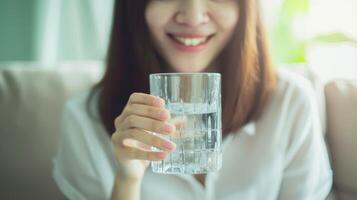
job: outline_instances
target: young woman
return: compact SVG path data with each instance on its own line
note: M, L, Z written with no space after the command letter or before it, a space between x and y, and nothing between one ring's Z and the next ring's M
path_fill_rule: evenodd
M312 88L304 79L286 72L275 71L271 63L265 38L261 24L256 0L116 0L114 20L109 48L106 73L101 81L89 92L69 101L64 111L62 135L58 153L54 161L54 177L61 191L70 199L163 199L168 200L197 199L228 199L312 199L316 200L325 198L329 192L332 181L331 171L318 117L317 107ZM168 175L156 174L147 169L151 160L163 160L176 148L175 144L148 133L150 131L166 134L174 134L176 125L167 123L171 115L164 107L165 102L160 98L149 95L149 74L157 72L217 72L222 74L223 151L223 164L220 172L195 175ZM161 152L150 152L152 146L164 150Z

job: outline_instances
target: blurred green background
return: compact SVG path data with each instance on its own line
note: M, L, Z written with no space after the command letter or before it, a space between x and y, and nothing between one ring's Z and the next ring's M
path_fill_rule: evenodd
M34 1L30 0L0 0L0 61L23 60L27 61L35 59L34 51L35 47L35 24L36 12L35 5Z
M103 61L105 56L110 28L113 4L114 0L0 0L0 62L27 61L45 63L79 60L96 60ZM357 27L352 19L357 18L357 0L260 0L265 23L270 37L271 48L274 62L278 65L283 64L304 64L318 66L322 69L327 64L332 62L324 62L324 57L334 56L342 51L344 55L338 55L340 60L349 60L348 65L355 66L354 59L342 57L347 54L356 55L357 50Z
M34 61L38 59L40 53L41 41L38 41L39 35L46 31L42 26L47 24L39 24L45 22L40 18L46 16L46 12L51 12L50 3L43 0L0 0L0 22L1 26L0 33L0 61ZM267 9L275 12L278 17L273 22L269 21L267 26L269 26L274 60L279 63L304 62L305 58L306 41L296 38L292 29L292 23L297 16L303 16L308 13L309 5L309 0L284 0L280 5L272 4ZM60 3L52 3L57 0L51 0L52 4L56 4L62 7L68 5L74 7L76 4L78 8L82 10L82 14L86 14L81 7L85 7L85 1L72 0L78 4L64 0ZM85 59L99 59L101 58L92 54L91 56L77 56ZM70 52L71 47L69 43L64 49L62 53ZM112 1L103 1L103 4L112 4ZM93 42L95 38L87 40ZM55 18L53 23L58 23ZM73 55L71 59L77 59ZM69 10L67 14L72 14ZM56 8L60 11L61 8ZM64 31L58 30L62 33ZM92 14L87 12L88 15ZM71 56L66 56L70 58Z

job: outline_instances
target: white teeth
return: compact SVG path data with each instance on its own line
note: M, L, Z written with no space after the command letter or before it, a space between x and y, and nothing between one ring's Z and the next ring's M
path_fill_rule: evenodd
M203 43L207 41L207 37L205 38L186 38L178 37L174 36L177 41L186 46L196 46Z

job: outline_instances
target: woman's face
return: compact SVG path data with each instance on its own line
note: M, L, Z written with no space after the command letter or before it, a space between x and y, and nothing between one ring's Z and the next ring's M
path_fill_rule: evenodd
M212 62L228 42L238 22L239 10L237 0L150 0L146 9L145 16L148 27L155 44L159 52L174 69L179 72L199 72L205 70Z

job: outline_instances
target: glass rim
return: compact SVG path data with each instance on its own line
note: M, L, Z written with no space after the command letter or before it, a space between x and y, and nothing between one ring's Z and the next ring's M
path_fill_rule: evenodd
M209 72L191 72L193 73L186 72L180 73L182 72L176 72L172 73L153 73L149 75L152 76L167 76L184 75L194 76L197 75L206 75L221 76L221 74L220 73L212 72L213 73Z

